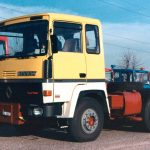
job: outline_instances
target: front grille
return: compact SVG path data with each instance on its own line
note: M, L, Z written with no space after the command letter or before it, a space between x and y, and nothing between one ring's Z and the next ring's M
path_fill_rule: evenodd
M3 71L3 77L15 77L16 75L16 71Z
M42 104L43 100L42 91L42 83L0 83L0 102L10 102L14 103L29 104Z

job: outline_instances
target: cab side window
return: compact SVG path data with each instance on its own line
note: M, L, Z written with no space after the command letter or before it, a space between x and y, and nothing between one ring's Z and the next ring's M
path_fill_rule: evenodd
M54 34L56 38L57 51L68 52L80 52L82 51L81 46L81 29L82 29L80 24L69 23L63 22L55 22L54 25Z
M85 29L86 27L86 47L87 53L92 54L99 54L100 52L99 37L98 27L94 25L86 25Z

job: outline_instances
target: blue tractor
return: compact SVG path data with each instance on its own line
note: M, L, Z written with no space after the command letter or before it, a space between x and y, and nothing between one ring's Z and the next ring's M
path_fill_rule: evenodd
M129 69L118 67L114 65L112 65L111 68L112 68L111 71L111 81L114 82L132 82L136 84L137 83L141 82L143 84L144 88L150 88L150 73L149 71L142 69L144 68L136 69Z

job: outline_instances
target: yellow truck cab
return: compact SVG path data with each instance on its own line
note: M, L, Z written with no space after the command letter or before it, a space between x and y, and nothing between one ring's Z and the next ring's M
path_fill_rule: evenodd
M54 117L58 122L63 120L68 127L74 139L78 141L86 141L93 140L97 138L103 126L104 116L110 112L108 103L105 80L105 71L104 56L102 36L102 27L99 21L95 19L63 14L48 13L46 14L38 14L25 16L11 19L0 22L0 36L7 37L8 41L9 53L5 56L0 55L0 122L3 123L20 124L25 123L29 120L31 122L35 120L49 120Z

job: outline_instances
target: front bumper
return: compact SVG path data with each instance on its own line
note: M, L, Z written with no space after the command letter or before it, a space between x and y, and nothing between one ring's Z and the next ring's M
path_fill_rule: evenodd
M0 106L0 123L17 124L15 125L23 124L27 121L29 120L31 121L35 119L41 119L53 117L57 117L57 115L61 115L62 113L62 104L60 103L51 104L43 105L22 105L18 103L2 103L1 101Z
M55 104L40 105L42 106L34 105L30 105L25 107L26 111L24 110L23 109L23 114L25 114L25 117L30 118L42 118L51 117L55 117L62 114L62 104L60 103L53 103Z

